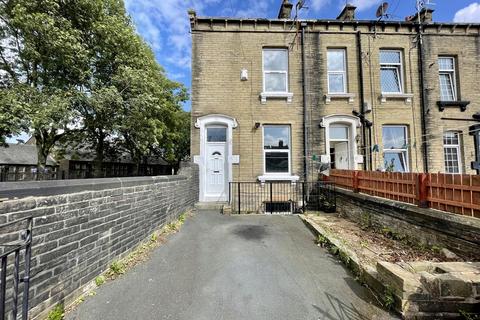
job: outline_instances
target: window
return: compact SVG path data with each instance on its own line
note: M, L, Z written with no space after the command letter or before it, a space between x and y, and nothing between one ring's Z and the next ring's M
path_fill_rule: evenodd
M270 126L264 126L263 132L264 150L264 155L265 173L281 173L286 174L290 173L290 126L274 125Z
M459 133L451 131L444 133L443 140L444 147L444 151L445 173L461 173L461 161L460 144L460 140Z
M347 93L346 85L347 81L346 70L346 55L344 49L329 49L327 52L327 58L328 80L328 93Z
M403 86L402 73L403 75L401 52L397 50L380 50L380 66L381 87L382 93L403 93Z
M439 57L438 61L439 69L440 93L441 101L453 101L457 100L456 84L455 65L455 57Z
M264 74L263 81L263 92L275 92L284 93L288 92L288 53L287 49L263 49L263 70Z
M383 126L382 131L383 140L384 160L384 164L386 171L397 172L409 172L408 160L407 127L405 126Z
M227 130L226 128L218 127L210 127L212 128L207 128L207 142L226 142L226 135Z

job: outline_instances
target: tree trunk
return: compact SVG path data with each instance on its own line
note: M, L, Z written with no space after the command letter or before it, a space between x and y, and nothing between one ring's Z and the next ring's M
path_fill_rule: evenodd
M48 151L46 152L44 147L38 145L38 139L37 141L37 171L36 180L43 180L44 178L45 171L46 167L46 163L48 155Z
M99 136L98 134L97 143L95 149L96 152L94 162L93 160L93 165L94 177L96 178L100 178L104 177L103 169L104 155L104 146L105 140L104 135L102 132Z

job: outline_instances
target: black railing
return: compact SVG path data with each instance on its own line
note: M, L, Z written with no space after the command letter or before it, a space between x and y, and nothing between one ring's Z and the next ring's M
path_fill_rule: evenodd
M317 211L334 212L336 209L336 204L335 185L330 182L317 181L319 182L268 182L264 183L256 182L231 182L229 186L229 203L233 213L256 213L277 214L300 213L308 210Z
M0 269L0 320L9 319L17 319L19 312L19 306L21 302L21 320L28 320L29 285L31 250L33 221L31 217L22 220L0 225ZM9 261L9 257L13 257L13 262ZM11 296L7 297L7 292L11 292Z

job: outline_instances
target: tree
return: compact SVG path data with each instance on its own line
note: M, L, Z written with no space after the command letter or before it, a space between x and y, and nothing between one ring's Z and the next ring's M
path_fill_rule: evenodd
M3 104L1 108L9 108L8 112L20 111L24 119L24 123L20 127L28 127L32 130L37 144L39 172L43 172L48 154L55 143L72 131L78 118L72 107L77 95L77 88L83 85L88 77L89 68L86 49L79 32L71 18L75 14L65 10L60 1L48 0L4 0L0 2L1 35L0 58L2 62L1 67L4 74L1 85L1 96L14 103L10 104ZM19 129L14 118L11 127L5 131L15 132Z
M150 154L159 152L174 158L174 146L183 136L176 132L182 111L180 106L187 98L186 90L182 85L167 79L164 71L157 62L151 49L135 31L121 0L0 0L0 69L0 107L9 114L1 116L0 134L2 138L29 127L36 141L38 153L39 171L43 171L47 157L53 147L63 140L68 143L81 137L85 149L89 148L95 151L94 171L96 176L102 176L102 165L106 152L113 143L129 152L138 164Z

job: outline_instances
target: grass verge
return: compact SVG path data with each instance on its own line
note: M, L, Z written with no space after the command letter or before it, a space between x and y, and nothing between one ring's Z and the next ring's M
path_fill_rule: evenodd
M64 310L63 305L57 305L48 316L47 320L62 320L65 314L74 310L89 296L93 296L96 294L95 289L109 281L112 281L126 273L137 265L148 260L153 250L166 242L169 236L179 231L187 218L193 216L193 212L191 210L181 214L178 219L165 225L160 229L151 234L148 239L131 251L128 255L121 259L113 261L105 272L96 277L93 281L94 288L89 291L78 298ZM61 306L62 313L59 312L59 306Z

